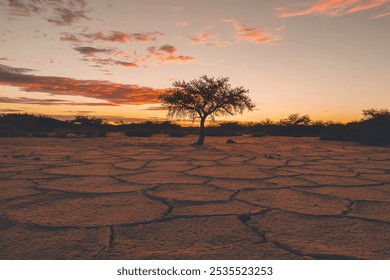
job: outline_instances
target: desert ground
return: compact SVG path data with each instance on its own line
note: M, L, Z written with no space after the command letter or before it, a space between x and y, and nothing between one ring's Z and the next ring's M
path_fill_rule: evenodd
M38 138L0 138L0 259L390 259L390 148L365 146L353 143L322 141L317 138L264 137L258 138L246 136L232 137L238 143L226 144L227 137L207 137L205 147L191 146L197 135L190 135L183 138L171 138L161 135L150 138L127 137L117 134L104 138L82 139Z

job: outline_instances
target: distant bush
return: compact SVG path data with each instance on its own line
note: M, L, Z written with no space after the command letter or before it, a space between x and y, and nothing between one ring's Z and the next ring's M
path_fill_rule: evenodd
M16 129L27 132L34 133L48 132L54 129L63 128L70 126L65 122L61 121L48 116L41 115L23 114L4 114L0 116L0 127L4 125L11 131L14 129Z
M139 128L136 128L132 129L125 131L125 135L131 137L151 137L153 135L153 131L151 129Z
M298 113L297 113L289 115L287 118L279 120L279 124L283 126L294 126L301 125L306 126L310 124L311 122L311 120L309 116L307 115L302 116Z
M78 136L84 137L87 138L102 137L106 137L107 135L107 131L103 130L86 130L81 132L83 133L81 134L80 135L79 131L76 131Z
M375 109L371 108L371 109L362 110L363 120L377 119L384 119L384 120L390 117L390 110L386 109L387 108L381 109Z
M218 127L208 127L207 129L206 127L205 134L208 136L241 136L243 133L241 131L233 130L225 130Z
M49 137L49 134L47 133L37 132L33 132L32 134L31 132L31 137L44 138Z
M254 131L256 132L252 132L251 135L253 137L263 137L267 136L267 134L263 132L259 131Z
M59 138L67 138L69 137L67 133L65 132L58 131L58 132L53 133L52 137Z
M168 132L169 137L179 138L184 137L188 134L183 131L177 130L173 130Z
M226 131L241 131L245 129L245 126L237 122L226 122L219 124L218 129Z
M83 136L87 138L97 137L95 136L97 136L97 132L95 131L88 130L86 131L85 131Z
M0 131L0 136L3 137L26 137L30 134L28 132L21 130L17 128L11 128L13 129L9 129L6 131Z
M377 110L373 109L363 110L363 120L359 122L352 122L345 125L331 125L326 128L321 135L321 139L326 140L351 141L355 141L359 142L363 144L374 145L390 145L390 112L386 109Z
M76 116L72 121L71 119L70 123L79 125L88 126L99 126L103 124L104 122L105 121L101 118L100 118L93 116L86 116L78 115L80 116Z

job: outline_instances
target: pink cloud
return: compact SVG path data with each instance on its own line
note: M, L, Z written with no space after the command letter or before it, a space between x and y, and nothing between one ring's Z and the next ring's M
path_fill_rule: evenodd
M156 63L160 65L165 63L172 62L177 62L186 63L196 59L195 58L191 56L180 55L176 55L177 51L178 51L176 47L171 45L166 44L157 48L156 46L151 46L146 49L147 53L144 57L141 57L135 60L135 62L140 62L145 63L150 60L153 59L157 60Z
M128 33L117 31L111 31L110 33L106 34L104 32L100 31L100 32L89 34L82 34L82 36L93 40L104 41L115 42L126 43L130 41L148 42L157 41L157 40L159 36L163 36L164 34L158 31L153 32L133 33Z
M64 77L48 76L40 76L27 73L33 70L25 68L17 68L0 64L0 85L13 86L18 88L23 91L32 93L35 92L41 92L59 95L73 95L94 98L106 101L105 105L134 104L144 104L159 103L158 98L159 94L163 93L165 89L157 89L128 84L113 83L105 80L83 80ZM15 102L10 99L6 102Z
M152 32L129 33L118 31L114 31L106 32L101 31L93 33L82 33L74 34L66 32L61 33L60 41L67 41L75 43L86 42L91 43L95 41L99 41L119 43L136 42L144 42L142 43L158 41L159 37L164 35L163 33L158 31Z
M162 57L160 60L160 63L171 62L180 62L185 63L193 60L196 58L189 56L184 56L180 55L178 56L170 55L166 57Z
M215 34L205 33L199 33L198 31L197 36L198 37L191 38L191 41L196 44L200 44L211 39L219 38L217 37L219 36Z
M96 67L112 65L119 65L125 67L133 67L138 68L139 66L138 64L133 61L131 62L117 60L110 58L104 59L96 57L93 57L90 61L95 63L96 64L91 67Z
M234 36L239 40L242 40L251 41L258 44L265 43L269 43L275 41L282 40L281 36L272 34L273 33L269 31L265 28L257 26L258 27L247 27L245 24L234 19L222 19L222 21L231 24L236 31L238 33Z
M389 16L390 14L390 10L389 12L385 12L372 17L370 18L372 19L376 19L381 18L387 16Z
M314 3L305 2L301 2L293 5L280 7L276 9L279 18L292 17L302 16L309 15L322 15L331 17L336 16L341 16L346 14L350 14L358 12L372 9L382 7L390 3L390 0L321 0Z
M76 47L73 49L77 51L81 54L88 56L93 56L97 54L98 53L112 53L112 50L110 49L105 49L90 47Z
M65 41L77 43L81 42L81 41L76 35L68 33L66 33L66 32L62 34L60 38L61 41Z

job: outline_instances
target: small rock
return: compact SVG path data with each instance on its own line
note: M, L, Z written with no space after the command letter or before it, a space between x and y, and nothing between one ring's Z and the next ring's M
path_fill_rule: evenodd
M267 155L263 156L268 159L274 159L276 158L272 155L265 154Z
M39 160L43 160L39 157L34 157L33 160L38 161Z
M231 139L229 139L225 142L228 144L236 144L237 142Z
M251 219L250 215L246 214L240 214L242 215L238 215L239 220L243 222L244 223L245 223L250 220L251 220Z
M11 157L13 158L20 158L25 157L27 156L23 154L21 155L15 155Z

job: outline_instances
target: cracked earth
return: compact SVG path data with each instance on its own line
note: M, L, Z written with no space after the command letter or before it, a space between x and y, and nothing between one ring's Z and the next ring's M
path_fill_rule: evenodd
M389 148L372 147L351 143L321 141L316 138L263 137L233 137L237 144L226 144L226 138L207 137L205 147L194 147L195 135L177 139L158 136L142 139L115 135L100 139L0 138L0 259L390 259L390 157Z

